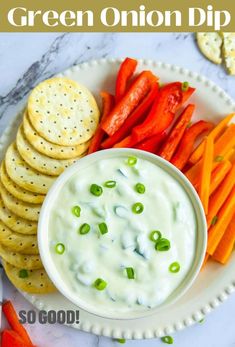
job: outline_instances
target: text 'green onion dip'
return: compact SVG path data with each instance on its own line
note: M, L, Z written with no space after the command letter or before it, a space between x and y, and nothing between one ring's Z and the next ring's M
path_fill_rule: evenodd
M83 169L77 171L63 186L59 191L53 206L49 224L49 239L52 258L63 282L84 301L97 308L113 310L117 312L125 312L147 310L157 306L164 302L169 296L181 283L186 276L194 260L196 240L196 220L194 210L189 197L178 181L158 166L147 160L134 157L126 157L122 156L94 162Z

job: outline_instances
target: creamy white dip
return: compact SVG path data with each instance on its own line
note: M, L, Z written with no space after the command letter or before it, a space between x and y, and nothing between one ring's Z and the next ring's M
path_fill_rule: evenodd
M91 306L112 309L116 312L126 312L136 310L144 310L158 306L166 300L181 283L187 274L194 260L196 243L196 220L194 210L189 197L178 181L159 167L148 161L138 158L136 164L132 166L128 165L128 158L121 156L100 161L96 161L85 169L80 170L69 179L59 191L52 209L49 225L49 239L51 256L65 285ZM161 231L162 238L169 240L170 246L169 250L164 251L156 250L156 242L150 241L149 234L155 230ZM96 184L102 188L102 194L98 196L93 195L90 191L91 184ZM144 212L137 214L132 211L134 203L142 203ZM173 274L169 269L170 265L176 261L180 267L179 271ZM85 223L89 224L90 230L85 234L80 234L81 226ZM99 223L105 223L108 230L105 234L100 233ZM139 193L136 189L137 182L145 186L145 192ZM111 180L116 182L115 187L109 188L105 187L104 183ZM97 279L101 279L101 286L102 290L98 290L94 284ZM77 211L77 216L72 212L75 206L79 207ZM133 274L135 278L128 278L128 272Z

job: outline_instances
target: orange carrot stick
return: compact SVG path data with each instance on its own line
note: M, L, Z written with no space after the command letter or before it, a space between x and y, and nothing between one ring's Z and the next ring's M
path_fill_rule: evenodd
M209 232L208 239L207 252L211 255L214 253L226 230L233 216L235 207L235 188L234 186L231 192L220 210L217 216L218 219L214 225L210 227Z
M216 138L220 136L223 133L226 128L228 124L235 115L234 113L230 114L226 117L220 122L218 124L210 133L207 137L211 137L214 141L215 143ZM194 164L200 160L203 154L205 145L205 142L204 139L194 151L189 159L189 163L192 164Z
M214 158L213 169L214 169L218 166L220 162L218 159L222 159L222 160L226 159L227 155L231 155L231 151L234 151L235 143L235 124L231 124L222 135L216 142L214 148ZM201 159L187 171L185 173L186 176L194 186L195 185L200 174L202 161Z
M209 205L209 211L207 217L207 222L209 228L213 219L217 214L220 209L229 195L235 184L235 164L233 164L232 168L224 180L218 188L210 198Z
M222 162L213 170L211 177L210 191L210 195L213 193L224 179L230 170L232 166L231 162L227 160Z
M213 255L212 256L213 259L223 264L226 264L233 250L235 241L235 214L234 214L232 219L225 232L220 242Z
M208 136L205 142L205 148L202 159L202 168L198 191L199 192L199 196L201 200L204 209L206 215L208 212L209 195L210 187L211 176L213 160L214 146L213 139L209 137Z
M7 301L3 303L2 309L5 316L9 324L14 331L19 334L19 335L24 341L28 346L32 346L33 347L33 345L28 334L26 330L22 324L20 324L18 316L11 302L9 301Z

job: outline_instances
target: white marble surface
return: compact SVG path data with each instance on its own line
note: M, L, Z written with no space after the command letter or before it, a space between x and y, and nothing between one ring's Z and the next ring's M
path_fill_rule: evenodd
M235 77L228 76L221 67L216 66L204 59L197 49L192 34L181 34L175 33L157 34L101 34L46 34L42 33L32 34L6 34L0 33L0 134L24 103L30 89L40 81L74 64L102 57L120 57L129 56L154 59L183 66L207 76L227 91L235 99ZM235 346L234 316L235 308L235 295L233 295L220 307L207 317L203 324L198 324L181 332L174 334L174 347L230 347ZM44 325L37 324L27 327L37 347L101 347L122 346L109 338L99 337L59 325ZM4 298L12 300L17 310L24 309L32 309L31 305L22 297L4 277ZM155 340L127 341L125 346L143 347L164 346L161 341Z

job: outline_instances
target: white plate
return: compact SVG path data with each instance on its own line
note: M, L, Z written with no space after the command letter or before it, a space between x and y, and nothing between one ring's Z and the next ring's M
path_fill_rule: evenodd
M162 310L156 315L139 319L129 320L104 319L80 310L80 324L72 327L96 334L119 338L134 339L158 337L172 333L177 330L180 330L197 322L221 303L235 290L235 251L231 260L226 267L210 261L206 267L200 274L192 288L175 304ZM150 69L160 77L161 81L165 82L176 81L187 81L193 86L197 88L195 95L191 98L190 102L196 103L196 107L195 120L201 118L216 122L223 118L227 113L235 112L235 103L225 92L210 81L200 75L172 65L145 60L140 60L138 66L139 70ZM113 93L115 77L121 60L99 60L73 67L59 76L65 76L78 81L90 89L96 95L98 102L100 99L98 93L102 90L107 90ZM33 305L39 309L53 310L68 309L77 310L78 308L58 293L47 295L30 295L22 293ZM5 131L0 141L0 156L3 156L6 148L15 136L17 126L21 120L22 115L20 113Z

